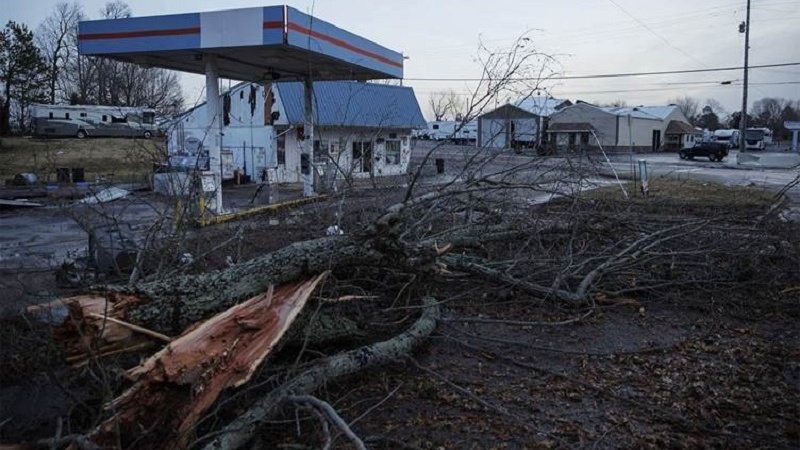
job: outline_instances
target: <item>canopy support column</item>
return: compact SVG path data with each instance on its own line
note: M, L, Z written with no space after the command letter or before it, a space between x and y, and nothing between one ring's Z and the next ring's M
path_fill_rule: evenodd
M301 152L301 176L303 184L303 197L315 196L314 175L315 170L313 166L314 154L314 124L313 89L313 82L310 76L304 78L303 82L304 86L304 96L305 122L303 130L303 140Z
M213 176L214 184L214 203L208 207L215 213L220 215L223 211L222 196L222 179L220 118L219 83L217 57L212 54L204 54L203 57L205 64L207 111L207 121L208 125L207 138L209 153L209 169Z

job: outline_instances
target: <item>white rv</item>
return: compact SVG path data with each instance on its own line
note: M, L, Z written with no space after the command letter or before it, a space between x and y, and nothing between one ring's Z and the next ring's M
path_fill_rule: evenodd
M467 122L462 125L462 121L434 121L428 123L427 136L428 139L440 141L443 140L448 140L455 144L464 145L476 142L477 136L477 122L473 121Z
M79 138L94 137L138 137L149 138L155 135L157 128L155 121L155 110L147 108L86 105L59 105L35 104L32 108L32 132L34 137L75 137Z
M746 150L764 150L767 144L772 144L772 134L770 130L766 128L747 128L745 135L745 146Z
M715 131L714 132L712 138L714 142L725 143L729 148L733 148L738 147L739 143L739 130L727 129L720 129Z

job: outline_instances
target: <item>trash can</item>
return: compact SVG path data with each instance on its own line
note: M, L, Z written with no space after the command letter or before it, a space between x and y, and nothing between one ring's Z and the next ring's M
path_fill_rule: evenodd
M84 168L80 167L81 168L72 168L72 173L71 171L72 177L72 182L74 183L85 182L85 172Z
M438 157L435 161L436 166L438 175L439 174L443 174L444 172L445 167L445 163L444 159Z
M56 170L56 174L57 182L60 183L69 183L71 182L70 173L70 169L68 168L57 168Z

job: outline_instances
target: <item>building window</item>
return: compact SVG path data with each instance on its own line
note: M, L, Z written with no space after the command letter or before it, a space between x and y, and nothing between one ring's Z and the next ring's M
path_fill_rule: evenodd
M284 133L277 138L277 164L285 166L286 164L286 137Z
M70 115L69 113L65 113L65 119L69 120L70 119Z
M86 117L87 115L86 113L82 112L80 113L80 117Z
M385 144L385 156L387 165L400 165L401 145L399 140L387 140Z
M105 122L107 121L107 115L103 115L102 117L102 121Z
M330 142L327 140L314 140L314 153L313 164L322 164L327 163L330 152Z
M53 117L54 117L52 112L51 111L48 115L49 119L53 119Z
M352 144L352 166L354 172L372 173L372 142L368 141L354 141Z

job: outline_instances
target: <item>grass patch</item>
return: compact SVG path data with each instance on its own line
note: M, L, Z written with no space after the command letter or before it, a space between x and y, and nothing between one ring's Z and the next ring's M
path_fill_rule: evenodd
M629 198L625 197L619 186L615 184L599 189L583 192L577 200L581 204L594 215L629 215L641 217L651 217L695 219L726 219L735 221L750 220L764 214L775 201L775 193L763 187L747 186L728 186L718 183L693 180L678 180L666 178L658 178L651 181L648 197L644 197L633 183L624 183ZM575 199L561 198L552 202L544 208L555 211L569 209Z
M138 139L111 139L107 138L89 139L38 139L13 137L0 139L0 180L12 178L19 173L29 172L36 173L42 182L56 182L56 168L84 168L87 181L93 181L98 175L108 179L121 180L138 180L150 174L153 162L163 160L165 153L165 143L160 140Z

